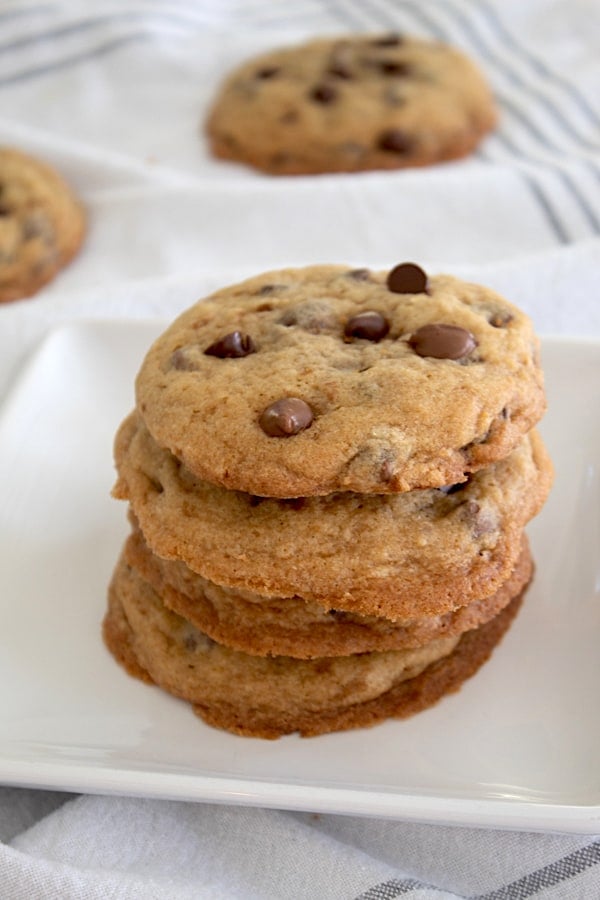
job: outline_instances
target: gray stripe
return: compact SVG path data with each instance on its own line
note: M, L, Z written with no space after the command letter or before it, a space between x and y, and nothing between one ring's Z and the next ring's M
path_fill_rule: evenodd
M441 889L412 879L398 880L400 879L393 879L381 883L369 889L354 899L357 900L391 900L416 890L421 890L426 889L436 891L441 891Z
M562 157L564 151L510 99L500 94L498 98L509 113L523 126L536 141ZM568 236L561 222L558 214L552 207L547 197L538 183L522 173L523 178L542 209L557 239L562 243L568 242ZM600 233L600 221L596 215L592 206L579 190L577 186L565 172L559 170L559 175L566 189L570 192L594 234ZM446 4L444 8L449 12L460 27L471 35L479 50L483 49L480 37L462 13ZM389 16L374 7L371 3L361 5L367 8L378 21L387 25L391 24ZM514 144L505 138L500 138L515 155L524 159L530 158ZM431 32L436 25L428 14L419 9L419 17L428 27ZM412 12L416 11L413 3L402 2L397 5ZM508 72L516 85L525 86L521 79ZM496 65L502 64L493 57ZM486 47L488 57L492 57ZM564 125L562 118L558 120ZM593 168L595 163L589 163Z
M447 0L441 8L456 24L477 48L478 53L510 80L513 85L521 89L531 97L550 115L557 126L574 141L584 148L596 151L600 149L600 142L590 140L579 132L569 120L562 108L516 72L509 68L505 64L488 45L471 20L458 8ZM402 0L394 5L410 11L431 34L443 40L450 40L447 29L433 20L429 14L419 7L415 6L414 1ZM553 147L558 152L562 151L537 127L535 136L543 143ZM503 102L508 107L512 106L507 99L503 97ZM534 126L524 117L524 124L529 124L533 131ZM375 15L380 13L368 4ZM394 0L382 0L389 5ZM513 106L512 111L518 114ZM515 48L516 53L521 48ZM382 21L381 14L378 18Z
M476 0L475 5L477 10L487 17L488 22L494 29L500 40L514 51L531 66L535 72L544 78L550 80L564 91L568 93L571 100L575 101L579 107L595 124L600 126L600 117L589 104L585 95L565 78L557 74L541 60L514 39L498 15L497 11L491 7L485 0Z
M156 35L149 33L138 33L101 44L96 47L44 65L25 69L4 77L0 79L0 87L24 81L83 62L111 53L131 43L154 39Z
M534 872L504 886L488 893L468 896L464 900L527 900L547 888L555 887L583 873L600 862L600 841L596 841ZM374 886L354 899L357 900L390 900L416 890L431 890L443 892L444 889L411 879L392 879ZM455 893L456 897L462 896Z
M600 862L600 840L578 850L569 855L522 878L497 890L479 896L473 900L526 900L545 888L553 887L578 875Z
M59 27L28 35L0 45L0 52L7 52L21 49L29 45L47 41L53 41L59 38L92 30L107 25L123 22L141 22L150 24L154 21L189 26L194 24L180 16L166 15L159 13L133 13L127 13L99 16L75 22Z
M557 167L555 170L567 188L576 199L579 206L593 231L600 234L600 219L593 208L588 202L586 197L580 190L570 173Z
M54 4L47 4L34 7L29 7L26 9L19 9L0 13L0 21L4 22L12 19L21 18L26 18L35 14L54 11L56 8Z
M543 93L538 90L515 71L507 67L504 61L498 58L496 54L488 45L476 28L473 20L469 19L461 10L447 0L444 7L466 34L470 36L479 53L507 77L516 86L522 88L548 111L552 116L557 125L567 134L578 141L581 145L594 150L600 149L600 144L589 140L577 132L565 116L562 110Z

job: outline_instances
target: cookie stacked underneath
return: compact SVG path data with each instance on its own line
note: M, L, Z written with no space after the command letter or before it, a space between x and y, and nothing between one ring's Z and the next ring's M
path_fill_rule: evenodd
M515 616L534 567L523 528L544 504L553 477L550 461L535 426L546 407L536 339L527 316L492 291L448 276L429 277L415 264L402 264L385 274L328 265L269 273L219 292L181 315L149 350L136 380L136 408L121 425L114 445L118 478L113 494L129 502L131 528L111 583L103 634L110 650L129 672L189 701L206 722L240 734L271 738L295 731L308 735L374 724L386 718L412 715L460 686L485 661Z

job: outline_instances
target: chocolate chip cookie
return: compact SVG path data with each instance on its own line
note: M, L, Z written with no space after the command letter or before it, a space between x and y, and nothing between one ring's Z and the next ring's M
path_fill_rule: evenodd
M35 293L65 266L79 250L85 232L85 219L81 205L60 175L47 165L14 149L0 146L0 303L30 296Z
M395 622L383 617L363 616L323 607L300 597L268 598L247 591L221 587L196 574L181 562L161 559L150 551L139 528L135 528L125 544L123 552L124 561L150 585L167 608L181 616L214 640L231 648L255 655L283 655L301 659L388 650L414 649L441 637L461 634L480 626L494 617L523 590L531 578L533 566L527 540L523 538L521 551L514 569L505 583L492 595L442 615Z
M118 476L113 495L128 500L149 546L159 557L182 561L199 575L219 585L273 597L301 596L324 607L399 620L442 614L493 594L510 575L520 554L523 528L542 506L550 487L553 470L540 436L532 431L506 458L473 474L467 481L442 490L430 489L394 494L360 494L349 492L290 500L263 498L222 488L193 476L174 455L158 446L135 412L121 426L114 445Z
M240 734L272 739L296 731L306 736L332 731L373 725L389 717L403 718L436 703L444 694L457 689L488 657L517 612L521 598L517 598L489 623L461 637L443 637L414 650L363 653L346 656L301 660L284 657L259 657L232 650L215 642L175 613L168 611L150 585L122 561L115 571L110 590L109 610L105 618L103 632L108 648L130 673L156 682L165 690L192 703L195 712L212 725Z
M468 474L507 456L544 413L545 400L537 340L528 316L490 289L446 275L428 276L417 264L403 263L384 273L339 266L319 266L271 272L220 291L180 315L148 352L136 382L137 408L157 444L170 450L193 475L221 486L260 496L288 498L344 492L391 493L451 485L465 481Z
M490 88L478 67L461 52L445 44L397 34L380 34L313 40L308 43L271 52L245 62L223 82L207 119L206 132L213 155L240 162L272 174L299 174L388 169L427 165L468 155L497 122L496 106Z

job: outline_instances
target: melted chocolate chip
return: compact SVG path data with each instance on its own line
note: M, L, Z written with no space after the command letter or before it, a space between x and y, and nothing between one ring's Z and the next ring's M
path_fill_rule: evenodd
M390 33L390 34L381 36L381 37L373 39L372 44L374 46L386 47L397 46L402 43L402 36L396 33Z
M313 420L313 414L309 405L301 399L293 397L286 397L275 402L266 408L259 417L259 425L268 436L277 437L289 437L297 434L309 427Z
M467 330L457 326L436 323L423 326L415 331L408 342L419 356L443 359L460 359L468 355L477 346L477 342L472 334Z
M454 494L464 489L468 485L469 481L467 481L444 486L438 488L439 491L446 495Z
M255 74L255 77L262 80L268 80L278 75L280 71L279 67L272 66L268 66L258 70Z
M376 311L365 311L350 318L346 324L344 331L344 335L348 338L360 338L376 342L378 342L388 334L390 325L383 315Z
M377 62L377 66L383 74L397 76L407 76L411 74L411 68L409 64L405 62L392 60L383 60Z
M407 100L405 95L398 86L399 82L392 82L386 89L383 95L384 102L389 106L398 107L406 104Z
M337 90L333 87L327 84L323 84L317 86L311 90L310 95L311 99L323 105L327 105L334 102L337 98Z
M180 371L193 371L197 369L197 367L194 363L188 356L183 348L177 348L172 354L170 360L170 364L173 369Z
M401 263L391 270L387 277L387 286L390 291L394 293L408 294L427 293L428 279L426 273L417 265L413 263Z
M254 343L251 337L238 331L234 331L224 336L209 346L203 353L220 358L239 358L244 357L256 351Z
M327 74L330 76L346 80L350 80L354 77L352 71L348 65L342 61L333 61L327 69Z
M384 483L389 483L393 479L395 471L394 460L390 457L384 459L381 465L380 472L380 480Z
M377 143L378 149L399 154L406 154L412 151L413 143L411 137L402 130L397 128L384 131L380 136Z
M312 334L337 331L338 327L338 319L330 304L323 300L313 300L290 308L284 311L279 319L279 323L288 327L297 326Z
M352 54L349 45L345 42L341 42L335 45L330 56L327 69L327 74L337 78L341 78L347 80L353 78L352 63Z
M276 291L278 286L274 284L263 284L255 293L260 296L263 296L271 294Z
M306 504L306 498L302 497L298 497L294 498L290 498L279 500L280 504L286 507L296 511L303 509Z
M349 270L346 274L346 276L358 281L369 281L371 274L369 268L357 268L359 269Z
M506 327L514 318L512 314L507 312L497 312L492 314L488 320L490 324L494 327L499 328Z
M10 215L11 214L11 210L6 206L4 206L0 204L0 217L6 217Z

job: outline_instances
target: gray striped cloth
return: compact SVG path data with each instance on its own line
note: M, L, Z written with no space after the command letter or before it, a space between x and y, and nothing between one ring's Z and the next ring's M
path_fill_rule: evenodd
M0 399L24 356L53 323L85 316L171 316L196 299L196 292L266 268L320 261L387 266L404 258L485 278L531 312L540 331L600 334L600 304L596 295L600 254L600 5L592 0L245 0L49 0L0 0L0 142L19 146L56 164L80 192L90 213L91 231L84 253L35 300L0 308ZM3 735L1 703L0 693L0 900L174 900L270 898L374 900L468 898L482 900L593 900L600 897L600 838L592 833L599 778L590 779L589 807L582 805L583 834L495 830L489 814L474 828L445 821L431 824L402 820L400 796L398 818L372 818L160 799L159 789L152 798L64 794L84 787L77 781L48 784L57 791L20 788L5 762L20 749L17 731ZM200 134L200 122L221 75L250 53L313 35L365 31L398 31L447 40L476 58L489 76L501 109L500 125L471 159L416 172L276 180L210 159Z

